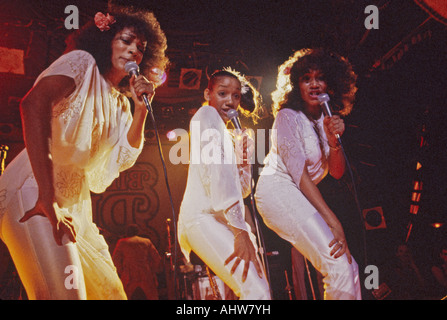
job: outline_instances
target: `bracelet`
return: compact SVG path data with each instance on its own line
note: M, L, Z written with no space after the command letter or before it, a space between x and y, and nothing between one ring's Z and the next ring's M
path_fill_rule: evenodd
M329 144L330 149L333 149L331 150L337 151L341 149L341 145L339 144L336 145L338 146L334 147Z
M244 231L246 230L240 229L239 228L239 232L236 234L234 236L235 239Z

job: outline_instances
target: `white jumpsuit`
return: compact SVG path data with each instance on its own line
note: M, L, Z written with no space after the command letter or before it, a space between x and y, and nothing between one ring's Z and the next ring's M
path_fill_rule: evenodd
M90 192L102 193L122 171L133 165L141 151L142 145L138 148L131 147L127 140L127 133L132 122L129 99L110 86L100 73L93 57L85 51L75 50L62 56L40 75L36 82L45 77L53 75L62 75L73 78L76 86L75 91L53 107L51 149L53 162L54 184L59 213L72 218L76 233L76 243L69 242L66 238L62 247L56 244L50 222L45 216L35 216L23 223L18 222L25 212L33 208L38 196L38 187L30 163L27 150L23 150L8 166L0 179L0 236L7 246L10 252L29 299L127 299L122 284L118 276L105 240L92 220L92 208Z
M238 267L235 273L231 275L232 262L225 266L225 260L234 252L234 236L229 226L248 231L256 248L255 238L245 220L243 197L247 196L250 192L250 184L251 174L250 170L242 170L237 165L231 136L224 123L215 108L206 105L201 107L191 120L190 129L190 162L187 183L180 211L178 225L178 236L180 245L185 257L189 258L192 249L202 261L208 265L220 279L228 285L240 299L261 300L270 299L269 287L265 276L260 279L252 262L251 263L246 281L242 282L243 261ZM223 213L235 203L239 203L228 214Z
M307 122L307 118L300 112L285 108L279 111L274 122L271 149L265 160L265 166L258 181L255 196L257 208L266 225L284 239L288 241L311 262L314 266L324 277L325 291L325 299L361 299L361 294L357 263L353 260L350 265L346 255L335 259L330 254L331 249L328 245L334 237L326 222L299 189L302 172L306 166L314 182L318 183L327 172L327 167L321 154L321 149L329 153L327 141L323 135L318 139L312 127ZM323 132L323 116L318 122L318 131ZM322 148L318 147L320 139L323 144Z

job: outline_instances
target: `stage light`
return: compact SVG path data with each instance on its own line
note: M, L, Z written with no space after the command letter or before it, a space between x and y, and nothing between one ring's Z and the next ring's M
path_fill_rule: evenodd
M421 181L415 180L413 185L414 191L421 191L423 186L423 183Z
M419 162L417 162L416 170L418 170L422 168L422 164Z
M161 80L161 84L159 85L161 85L166 82L167 78L167 76L166 72L163 72L163 73L160 78Z
M408 228L408 230L405 242L407 243L409 239L413 226L414 225L410 222L407 228Z
M169 140L171 141L177 138L177 135L174 130L170 130L172 131L168 131L166 135L168 139Z
M410 213L414 214L415 215L418 213L419 207L418 205L413 205L413 203L410 207Z
M157 87L161 86L162 84L166 82L167 78L167 74L160 69L158 68L152 68L151 72L157 76L159 80L157 81L156 86Z
M413 192L412 195L411 200L414 202L418 202L420 201L421 193L417 192Z
M436 222L438 223L432 223L431 225L432 227L437 229L443 226L443 223L442 223Z

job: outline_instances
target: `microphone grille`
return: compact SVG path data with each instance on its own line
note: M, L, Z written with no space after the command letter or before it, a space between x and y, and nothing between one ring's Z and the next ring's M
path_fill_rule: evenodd
M325 102L331 101L330 100L329 95L326 93L322 93L318 95L318 99L320 103Z
M238 116L238 111L234 109L230 109L227 113L227 114L229 118L230 119L239 117Z
M126 63L124 67L125 70L128 74L131 71L135 71L139 72L139 67L135 61L130 61L126 62Z

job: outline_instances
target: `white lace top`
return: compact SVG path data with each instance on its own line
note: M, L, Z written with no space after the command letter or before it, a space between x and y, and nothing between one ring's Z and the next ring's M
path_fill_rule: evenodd
M273 124L272 143L271 149L264 162L265 166L261 174L268 175L276 173L282 176L289 175L298 188L302 173L305 165L307 168L311 179L316 183L320 182L328 173L328 164L327 160L330 150L324 130L323 124L324 114L317 121L311 121L300 111L285 108L279 111Z

